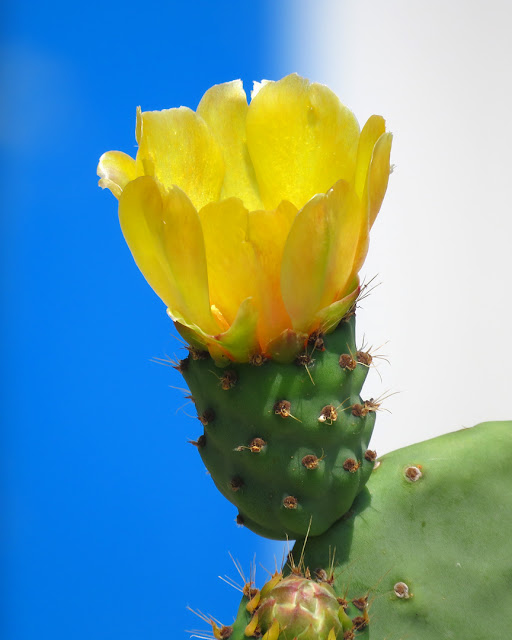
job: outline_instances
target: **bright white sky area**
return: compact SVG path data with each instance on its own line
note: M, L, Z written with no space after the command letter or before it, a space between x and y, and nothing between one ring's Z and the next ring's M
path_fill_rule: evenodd
M287 33L279 35L288 68L331 87L363 124L372 113L384 115L394 136L392 159L395 167L381 213L372 232L370 252L362 274L382 283L365 302L358 315L358 334L389 358L391 365L382 360L365 385L365 397L400 391L382 405L393 413L379 413L372 445L380 453L486 420L512 419L512 339L511 335L512 220L511 188L512 176L512 4L508 1L443 1L413 2L409 0L293 1L282 2Z

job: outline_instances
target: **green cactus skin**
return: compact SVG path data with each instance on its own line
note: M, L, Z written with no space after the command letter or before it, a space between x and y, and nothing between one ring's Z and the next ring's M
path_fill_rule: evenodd
M315 536L324 532L349 509L356 495L363 489L373 469L374 459L366 450L373 430L377 405L371 401L363 402L360 395L371 358L369 354L357 351L355 343L355 318L343 320L334 332L321 338L316 337L295 363L283 364L268 360L261 365L232 363L225 369L218 368L209 357L194 350L178 367L188 384L205 432L195 443L219 491L239 509L238 522L266 538L293 539L306 535L311 522L310 535ZM336 412L329 417L329 407Z
M375 640L484 640L488 638L512 638L512 421L486 423L401 449L382 457L364 491L358 495L350 512L323 535L307 541L302 566L325 571L324 577L334 576L333 584L336 594L350 602L355 598L367 597L369 624L363 629L351 632L356 639L371 638ZM229 640L246 640L244 633L250 618L244 597ZM304 541L297 541L292 554L298 563L303 550ZM334 572L331 568L334 549L336 558ZM336 638L351 637L348 630ZM328 640L325 633L316 640ZM279 640L287 637L284 630Z

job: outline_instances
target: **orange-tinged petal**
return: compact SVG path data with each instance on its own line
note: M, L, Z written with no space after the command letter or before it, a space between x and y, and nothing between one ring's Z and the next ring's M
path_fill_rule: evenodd
M225 171L220 198L225 199L233 196L241 198L245 206L250 210L263 208L253 167L248 154L246 135L246 118L248 107L247 98L240 80L230 82L213 86L205 93L198 106L197 112L207 124L222 150L225 166Z
M390 172L390 156L392 141L392 133L385 133L380 137L375 146L370 166L368 179L369 183L370 222L370 227L372 226L380 209L387 188Z
M166 192L160 189L154 179L148 176L143 176L129 183L121 195L119 209L121 228L136 262L148 282L169 308L171 313L179 314L189 323L197 324L207 331L215 332L217 328L210 311L204 245L199 218L196 211L184 193L176 187Z
M118 151L111 151L103 154L100 159L97 170L97 174L100 178L98 183L101 188L108 188L118 200L123 190L128 183L136 178L136 171L135 160L125 153Z
M194 205L198 209L208 203L219 199L224 175L224 163L219 146L203 119L193 111L185 107L180 107L161 111L137 112L137 122L136 135L139 146L136 160L138 175L151 175L157 178L162 185L169 187L176 185L186 193Z
M285 243L292 224L297 214L297 207L284 200L274 211L250 211L248 218L248 239L254 249L256 264L255 273L259 296L260 306L260 314L258 331L260 343L264 352L269 341L291 326L290 319L283 302L281 294L281 264Z
M362 198L367 182L368 171L374 150L375 145L377 141L385 132L385 120L381 116L373 115L368 120L362 129L359 141L357 155L355 179L355 186L358 196Z
M359 133L359 126L354 116L327 87L306 80L293 73L277 82L268 82L262 86L250 104L247 116L247 142L265 208L274 209L282 199L288 200L300 208L315 194L324 193L339 179L353 180Z
M318 310L347 295L346 287L353 278L354 263L360 259L361 246L368 233L366 211L361 205L352 185L340 179L327 194L316 196L308 202L298 214L292 226L284 249L281 276L281 283L283 299L295 330L307 331Z

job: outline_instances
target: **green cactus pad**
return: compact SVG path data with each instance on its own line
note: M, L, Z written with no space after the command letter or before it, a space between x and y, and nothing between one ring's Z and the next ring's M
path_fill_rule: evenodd
M195 442L204 462L220 492L239 508L238 522L266 537L278 539L294 539L306 535L309 527L311 537L323 533L349 509L355 497L365 485L373 469L374 457L367 449L375 420L376 403L362 400L360 394L372 356L356 351L353 315L328 336L313 338L295 363L283 364L255 357L252 364L233 363L224 369L218 368L207 354L194 351L179 366L192 394L204 432Z
M355 621L353 629L345 630L336 638L402 640L415 638L423 640L479 640L512 638L512 421L483 424L449 434L393 452L382 457L364 491L359 494L350 512L323 535L307 541L303 558L304 541L297 541L292 556L292 566L300 565L307 574L332 584L337 596L347 602L347 616ZM243 600L229 640L245 640L244 630L250 619ZM329 640L325 633L316 640ZM354 602L363 613L354 610Z

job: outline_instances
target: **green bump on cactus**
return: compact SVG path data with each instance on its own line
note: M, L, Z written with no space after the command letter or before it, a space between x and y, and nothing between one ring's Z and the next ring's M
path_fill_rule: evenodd
M512 422L486 423L401 449L382 457L364 491L359 494L350 512L323 535L307 540L303 556L304 541L297 541L291 557L292 568L300 557L301 566L312 568L313 577L331 583L338 598L362 610L354 616L354 611L346 611L355 628L335 637L360 639L367 638L397 640L408 638L482 640L490 637L503 639L511 637L512 621L512 573L510 533L512 529ZM245 638L241 627L248 617L239 613L230 640ZM315 640L331 640L324 630Z
M355 343L355 320L353 316L341 323L334 332L320 339L316 335L294 363L284 364L255 357L251 364L233 363L226 369L218 369L206 353L194 351L179 367L191 391L205 433L195 443L219 491L239 509L238 522L266 537L280 539L302 537L309 531L312 536L323 533L348 510L357 494L364 488L375 461L365 454L373 429L378 404L372 400L363 401L360 394L371 360L369 354L357 351Z

